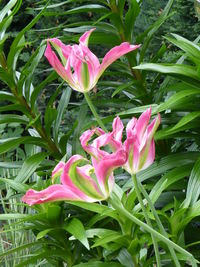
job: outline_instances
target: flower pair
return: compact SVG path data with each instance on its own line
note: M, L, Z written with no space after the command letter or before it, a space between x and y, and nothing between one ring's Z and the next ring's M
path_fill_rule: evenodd
M95 29L90 29L92 30L87 31L80 37L79 41L79 45L67 45L63 44L58 38L47 39L47 47L45 53L45 55L51 65L59 75L63 79L70 85L72 89L80 92L85 93L93 89L97 82L100 77L107 67L119 58L124 55L140 47L140 45L132 45L127 42L125 42L113 48L107 53L103 59L101 65L95 54L94 55L88 47L88 41L91 34ZM51 44L59 56L60 60L52 49Z
M139 118L140 119L132 118L128 123L126 129L126 140L122 143L122 138L124 126L119 117L115 118L113 122L113 129L111 133L106 133L100 128L85 131L80 138L81 144L84 150L91 155L91 162L79 155L75 155L70 158L67 163L61 162L56 166L52 173L52 178L61 175L61 184L54 184L41 191L36 191L30 188L22 199L25 202L30 205L38 204L51 201L67 200L91 202L100 201L109 197L114 185L114 179L113 172L117 167L122 167L131 174L135 174L141 170L146 168L153 163L155 156L155 145L153 137L160 123L160 114L149 124L151 113L151 109L147 109ZM90 141L95 134L99 136L91 142ZM110 146L111 153L105 150ZM106 148L103 151L102 147Z

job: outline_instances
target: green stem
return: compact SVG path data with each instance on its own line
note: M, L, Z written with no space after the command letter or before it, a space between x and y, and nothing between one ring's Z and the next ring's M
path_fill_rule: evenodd
M191 261L193 267L197 267L196 261L191 253L190 253L181 247L155 230L137 218L132 214L128 211L127 211L119 200L117 201L111 197L110 197L108 201L117 211L133 222L138 225L151 234L152 234L158 239L174 249L187 257L187 259Z
M88 94L89 93L84 93L85 98L90 109L99 125L106 133L107 131L107 130L101 119L97 113L93 104Z
M137 178L136 180L136 175L133 174L132 177L134 183L136 194L142 209L144 214L144 216L148 226L150 226L152 229L152 225L147 213L145 207L143 203L143 201L140 191L138 187ZM153 234L151 234L152 240L154 247L156 259L157 265L159 267L161 266L160 257L159 253L158 244L156 239Z
M148 194L140 181L138 179L138 186L140 190L146 199L152 211L157 224L161 232L164 236L168 238L167 232L165 230L158 215L152 202ZM168 247L168 248L171 254L174 261L176 267L181 267L181 266L174 250L174 249L169 246Z

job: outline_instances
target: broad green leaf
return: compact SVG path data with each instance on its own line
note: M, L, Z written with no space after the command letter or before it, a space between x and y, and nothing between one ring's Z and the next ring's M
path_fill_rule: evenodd
M44 159L45 159L48 154L49 153L41 152L36 154L35 154L27 158L26 159L23 164L22 167L17 176L15 179L16 182L25 183L29 178L35 171L39 166Z
M4 100L10 101L14 103L16 102L16 98L13 96L14 95L8 92L1 91L0 94L0 101L6 101Z
M4 178L0 178L0 182L8 184L10 187L20 193L24 193L28 190L28 186L26 185L24 185L20 183L15 181L15 180Z
M111 231L113 232L108 231L108 233L105 229L104 235L103 233L98 239L97 238L94 244L93 243L92 248L100 246L108 245L108 243L113 242L115 242L122 245L123 246L127 246L128 244L127 239L128 238L124 236L116 231Z
M155 138L157 140L165 138L170 137L175 133L182 131L183 131L189 127L189 129L192 128L190 122L191 122L200 116L200 112L191 112L180 119L180 120L177 124L172 127L165 128L161 130L156 133Z
M21 144L34 144L46 148L46 144L44 142L41 138L35 137L25 136L27 137L18 137L5 139L1 139L0 142L0 154L2 154L14 149Z
M71 204L82 208L88 210L98 213L102 213L108 210L110 210L107 206L98 204L96 203L89 203L83 202L73 201L68 202Z
M17 123L26 124L30 121L24 116L11 114L0 114L0 124L6 123L10 123L14 122Z
M192 66L180 64L161 63L159 64L149 63L145 63L147 64L142 64L136 67L134 67L134 69L147 70L149 70L163 73L168 74L178 74L176 75L186 76L195 80L200 81L200 77L198 73L196 68Z
M30 57L21 71L20 76L20 78L17 85L18 93L20 94L24 93L25 99L26 97L26 99L28 103L33 89L32 81L34 72L40 61L43 55L45 50L45 45L43 41L42 43Z
M187 165L176 168L168 172L163 176L158 181L153 188L150 193L150 195L149 195L152 200L153 203L155 203L158 198L164 190L170 186L171 184L175 183L181 179L185 178L186 177L190 174L191 168L191 164L189 165Z
M0 15L0 21L1 23L4 18L6 16L16 3L18 1L16 0L11 0L6 4L8 5L4 6L5 7L1 10Z
M60 127L64 112L65 112L69 103L72 91L72 89L68 87L64 89L63 93L59 102L59 104L57 110L57 115L54 126L53 131L54 138L58 144L58 140L59 128Z
M70 233L77 239L89 250L89 244L87 238L85 229L82 223L79 219L75 218L74 218L69 222L67 222L67 226L66 224L63 228Z
M16 162L18 161L10 162L9 162L3 161L5 162L0 162L0 167L3 168L12 169L16 169L21 168L22 164L22 162L20 161Z
M55 16L59 14L59 16L63 16L73 14L78 14L84 12L103 12L105 13L110 11L105 7L106 6L95 4L87 4L89 5L85 5L74 8L63 12L58 12L60 13L56 12L46 11L44 15L47 16Z
M31 107L34 108L37 101L36 100L39 94L44 87L49 83L56 79L58 76L56 72L51 72L44 81L42 81L39 85L34 88L34 90L31 95L31 99L30 104L31 102Z
M145 111L146 111L146 109L151 107L152 109L152 114L156 114L159 106L156 104L150 104L152 105L147 105L133 108L129 109L128 109L125 111L118 113L117 115L121 116L122 115L129 115L136 114L140 113L139 114Z
M37 234L36 239L38 240L42 238L46 235L51 231L55 229L53 228L48 228L50 229L46 229L42 231Z
M188 207L189 205L193 206L198 199L200 194L200 157L195 164L191 173L188 183L188 185L186 193L186 198L183 205L184 207Z
M9 214L0 214L0 220L8 220L23 219L25 218L29 215L25 214L15 213L11 213Z
M187 55L192 57L193 60L194 58L194 63L196 60L199 64L200 62L200 47L196 44L195 43L188 40L187 39L176 34L173 34L171 35L177 39L174 39L170 37L164 37L172 43L174 44L187 53Z
M151 166L144 170L139 172L137 176L140 180L141 182L146 180L152 177L155 177L164 173L178 166L184 166L188 164L192 164L197 160L200 155L200 153L196 152L184 152L180 153L177 153L164 157L159 160L159 162L154 162ZM127 182L124 186L124 191L133 187L133 183L131 179L127 181Z
M11 75L1 67L0 68L0 80L4 83L6 83L9 87L10 88L14 88L15 86L14 80L13 79Z
M8 255L19 251L33 246L39 246L37 245L47 244L44 242L37 241L33 242L26 244L20 246L9 250L4 252L0 254L0 257L3 257Z
M200 91L197 89L192 89L192 88L190 89L181 91L177 93L172 96L167 100L163 103L161 103L158 107L157 112L159 112L163 111L167 109L171 109L175 107L182 99L192 95L195 95L200 94Z
M43 9L26 27L25 27L20 31L14 40L10 48L10 50L8 54L7 61L8 68L11 69L13 65L16 60L16 53L18 49L19 44L25 33L27 31L33 27L37 22L43 14L44 13L46 8L48 4L48 1L46 5Z
M133 85L134 82L132 81L121 85L117 87L115 91L113 92L112 97L113 97L120 92L128 87L131 87L129 86Z
M126 12L124 25L125 27L125 32L126 40L132 42L132 37L134 25L137 17L139 15L140 9L139 2L138 4L137 0L131 0L129 6L128 12Z

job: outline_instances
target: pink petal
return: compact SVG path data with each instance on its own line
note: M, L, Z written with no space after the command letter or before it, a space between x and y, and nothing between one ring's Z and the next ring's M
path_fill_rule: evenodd
M105 196L108 196L109 194L112 190L112 188L109 188L109 185L113 185L114 183L114 179L112 173L112 171L116 168L121 166L124 165L127 159L127 153L122 149L114 153L106 156L101 160L99 161L94 158L92 158L92 162L94 167L96 176L98 181L99 187L100 185L101 190Z
M96 28L94 28L90 30L85 32L80 38L79 41L80 43L86 46L88 46L88 44L89 38L91 34Z
M51 48L50 44L48 43L47 42L47 47L45 51L45 55L48 60L50 64L58 74L62 78L70 84L70 86L74 87L74 84L71 75L71 70L70 72L66 70L59 60L55 53Z
M146 169L148 167L154 162L155 158L155 144L154 140L151 140L150 147L149 147L147 156L145 161L144 164L140 170Z
M98 155L97 150L93 145L88 144L88 143L93 135L94 135L96 130L94 129L92 130L88 130L83 133L80 137L81 145L86 152L95 157L99 156Z
M136 173L138 172L138 168L140 160L140 153L139 149L140 145L136 137L134 135L132 136L127 138L124 143L124 148L128 156L128 159L124 167L131 175Z
M137 122L137 119L133 117L128 123L126 127L126 130L127 138L132 137L134 133L134 129Z
M141 141L142 143L142 139L147 127L150 120L151 114L151 108L149 108L144 112L143 112L137 121L137 122L134 129L135 129L135 132L140 143Z
M102 63L100 67L99 74L99 78L103 72L104 72L106 68L119 58L124 55L140 47L140 45L131 45L127 42L125 42L117 46L116 46L109 51L105 56L103 59Z
M52 44L54 44L57 48L57 49L59 48L65 58L68 59L71 52L72 48L70 45L66 45L61 42L58 38L53 38L46 40Z
M31 189L30 188L22 198L22 201L26 203L30 206L37 204L41 204L42 203L55 201L68 200L86 201L90 201L92 202L90 198L82 198L74 193L73 191L65 186L57 184L53 185L52 185L45 189L41 191L38 191Z
M112 133L115 140L121 142L122 138L122 135L124 127L122 122L118 116L113 120L113 122L112 126L113 130Z
M65 163L61 161L60 161L53 170L52 172L52 176L54 179L56 175L57 176L60 175L64 167Z

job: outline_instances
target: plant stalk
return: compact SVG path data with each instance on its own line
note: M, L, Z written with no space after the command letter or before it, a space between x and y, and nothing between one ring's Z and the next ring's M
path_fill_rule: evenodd
M85 98L90 109L99 125L106 133L107 131L107 130L101 119L96 111L94 106L88 94L89 93L84 93Z
M157 224L160 230L161 234L168 238L167 232L165 230L158 215L152 202L148 194L140 181L138 179L138 186L143 195L147 201L152 211ZM176 267L181 267L181 266L174 250L174 249L170 247L172 246L168 246L168 248L171 254L174 261Z
M197 267L197 262L194 258L193 255L178 245L155 230L137 218L132 214L128 211L127 211L119 200L117 201L111 197L110 197L108 201L118 212L126 217L136 224L141 227L149 233L154 235L155 237L169 246L170 246L182 254L187 257L187 259L191 261L193 267Z
M147 225L151 227L152 229L152 225L145 208L143 201L138 185L137 181L136 176L137 175L133 174L132 177L134 184L135 189L137 197L142 209ZM152 240L154 247L156 259L157 265L159 267L161 267L160 257L159 253L158 244L156 239L153 234L151 234Z

